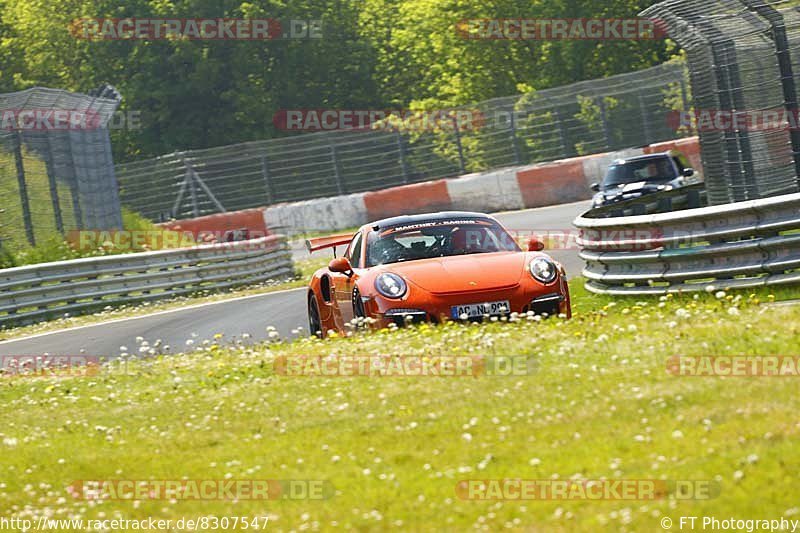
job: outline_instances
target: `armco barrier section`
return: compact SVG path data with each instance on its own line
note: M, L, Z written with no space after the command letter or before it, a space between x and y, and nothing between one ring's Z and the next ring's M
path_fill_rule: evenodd
M444 210L465 210L491 212L545 206L584 200L591 198L590 184L601 180L609 164L615 159L676 149L684 153L699 173L701 167L697 138L693 137L638 148L566 159L542 164L512 167L447 179L400 186L376 191L275 205L264 209L265 225L291 234L322 231L333 231L356 227L371 221L392 216Z
M587 278L586 287L592 292L616 295L639 295L674 293L704 290L711 286L717 289L732 288L747 288L800 282L800 193L730 204L654 214L600 218L590 210L573 222L582 232L578 241L582 248L580 256L587 262L582 274Z
M33 265L0 270L0 326L26 324L68 313L93 311L106 306L160 299L207 290L217 290L256 283L293 275L293 263L284 236L271 236L252 240L198 246L189 248L89 258Z

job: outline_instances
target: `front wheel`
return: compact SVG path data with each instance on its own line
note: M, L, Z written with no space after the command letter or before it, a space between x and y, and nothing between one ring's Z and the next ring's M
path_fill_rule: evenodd
M322 338L323 336L322 326L320 316L319 309L315 295L313 293L309 295L308 306L309 332L313 335Z

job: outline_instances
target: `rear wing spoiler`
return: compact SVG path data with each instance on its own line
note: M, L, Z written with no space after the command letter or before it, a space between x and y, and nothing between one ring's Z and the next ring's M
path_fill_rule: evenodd
M310 253L327 248L334 248L334 254L336 246L346 245L350 243L353 238L353 234L340 234L338 235L334 235L309 239L306 240L306 246L309 252Z

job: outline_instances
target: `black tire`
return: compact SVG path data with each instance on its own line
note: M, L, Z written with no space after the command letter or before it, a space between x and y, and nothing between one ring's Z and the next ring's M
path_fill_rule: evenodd
M359 319L366 318L366 314L363 303L361 299L359 290L356 287L353 292L352 298L353 312L354 318ZM363 326L363 324L359 324L359 328Z
M322 327L318 305L315 295L313 293L309 295L308 304L309 331L311 335L321 338L323 337Z

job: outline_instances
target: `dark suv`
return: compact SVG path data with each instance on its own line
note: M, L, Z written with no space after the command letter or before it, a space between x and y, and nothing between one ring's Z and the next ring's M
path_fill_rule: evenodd
M685 156L676 151L668 151L663 153L643 155L614 161L609 167L601 184L593 183L590 188L597 193L593 196L592 207L599 207L648 194L687 185L687 179L695 174L694 169L688 166Z

